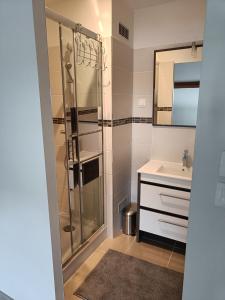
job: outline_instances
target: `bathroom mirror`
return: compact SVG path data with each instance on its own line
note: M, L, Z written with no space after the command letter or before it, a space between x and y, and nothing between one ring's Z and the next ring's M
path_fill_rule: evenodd
M203 46L194 43L190 46L168 49L156 50L154 53L154 89L153 112L153 125L158 126L171 126L192 127L196 126L200 81L200 74Z

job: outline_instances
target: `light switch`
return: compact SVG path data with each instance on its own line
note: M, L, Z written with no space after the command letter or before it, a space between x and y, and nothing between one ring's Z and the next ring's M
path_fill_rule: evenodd
M225 183L219 182L218 184L217 182L216 192L215 201L215 205L219 207L224 207L225 209Z
M220 163L219 174L220 177L224 177L225 180L225 151L223 151L221 157Z
M146 105L146 99L144 98L140 98L139 97L137 106L140 107L145 107Z

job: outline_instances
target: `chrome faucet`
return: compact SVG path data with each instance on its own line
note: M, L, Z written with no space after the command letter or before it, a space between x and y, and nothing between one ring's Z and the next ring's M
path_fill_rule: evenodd
M187 162L189 161L188 157L189 159L188 150L184 150L183 156L182 159L183 167L189 167L189 163Z

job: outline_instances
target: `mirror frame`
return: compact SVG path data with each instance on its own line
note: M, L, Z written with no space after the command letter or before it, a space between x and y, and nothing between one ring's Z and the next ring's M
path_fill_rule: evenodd
M157 118L156 113L157 113L155 109L157 106L155 94L156 75L156 56L158 52L162 52L169 51L187 49L191 49L192 47L192 45L188 45L190 46L182 46L169 48L154 50L154 62L153 81L153 92L152 117L152 125L156 127L177 127L192 128L196 128L196 125L190 126L192 125L172 125L164 124L166 125L161 124L157 124ZM203 43L199 43L195 45L198 49L198 47L203 47Z

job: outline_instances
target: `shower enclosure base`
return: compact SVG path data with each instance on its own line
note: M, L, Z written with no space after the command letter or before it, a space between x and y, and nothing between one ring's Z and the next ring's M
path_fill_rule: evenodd
M80 224L79 220L75 221L71 227L70 224L70 216L64 213L60 215L60 221L61 241L62 263L65 264L68 260L69 257L71 257L71 242L70 238L71 232L72 229L73 239L73 249L78 251L80 248L81 243L80 240L81 239L80 232ZM95 233L95 229L94 232L92 229L97 227L93 220L83 220L83 232L86 237Z
M89 240L87 240L85 244L81 246L77 254L74 255L67 263L63 268L63 273L64 283L72 276L81 265L95 250L107 237L107 229L105 225L104 225L100 228L99 228L97 232L91 236Z

